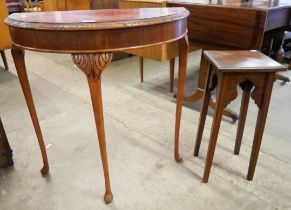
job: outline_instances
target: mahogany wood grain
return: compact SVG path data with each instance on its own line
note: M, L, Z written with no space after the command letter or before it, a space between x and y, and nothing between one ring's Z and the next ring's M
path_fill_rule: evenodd
M243 73L254 72L254 71L258 72L262 71L263 72L273 72L278 70L282 70L282 65L265 55L255 50L243 50L239 51L235 50L236 51L205 51L204 53L206 56L211 58L212 63L218 71L223 72L231 72L238 69Z
M175 57L173 58L171 58L169 64L169 79L170 83L169 84L170 92L173 92L174 82L174 75L175 61Z
M208 181L216 145L219 132L220 124L224 108L237 97L237 84L243 89L243 95L239 123L237 133L234 153L238 155L241 144L246 117L249 100L250 96L259 108L259 112L255 132L252 151L247 178L249 180L253 179L255 169L257 161L267 116L269 104L276 72L286 70L286 68L268 57L257 51L204 51L203 54L207 73L208 71L205 87L205 91L203 105L201 110L194 152L194 156L198 155L204 128L207 111L212 91L216 88L217 90L217 98L211 131L203 178L203 182L207 183Z
M248 109L249 101L251 95L251 91L253 87L253 85L251 82L247 81L245 82L240 84L240 86L243 91L241 105L240 109L240 113L237 131L235 145L234 150L234 154L237 155L239 154L244 130L247 113Z
M203 68L207 68L205 72L207 72L207 78L204 96L203 98L203 102L201 108L199 123L196 136L196 141L194 151L194 156L198 156L201 142L202 137L206 119L207 114L208 110L208 105L210 101L211 97L211 91L214 89L210 87L210 83L214 83L213 82L209 80L213 78L212 77L211 75L213 71L209 61L208 63L204 55L201 60L203 60L204 64Z
M112 53L102 53L98 54L72 54L73 61L85 74L87 78L91 95L91 98L97 131L99 143L100 151L102 159L105 181L105 186L106 190L105 192L104 199L105 203L111 203L113 196L111 190L110 184L108 164L106 147L105 134L104 124L103 109L102 101L101 84L101 74L105 69L107 65L111 63L112 57ZM91 64L94 63L94 65Z
M110 183L106 146L104 123L101 88L101 76L106 66L110 64L113 52L118 52L127 50L159 45L178 41L180 57L179 60L179 91L177 103L177 116L181 115L182 102L187 63L188 43L186 24L189 12L183 8L151 8L147 9L100 10L92 11L74 11L54 12L27 14L13 14L6 19L11 35L13 45L12 52L17 71L38 139L43 157L44 165L42 173L48 173L49 168L42 136L30 89L26 73L24 58L24 49L38 51L61 53L68 53L72 54L73 61L86 76L88 81L91 97L103 167L105 183L105 192L104 199L105 203L110 203L113 198ZM116 34L120 35L116 40Z
M190 11L190 15L188 21L189 38L190 42L196 46L206 50L256 49L267 53L271 45L269 39L266 39L272 34L274 30L284 31L286 27L290 26L291 22L291 2L288 0L273 1L265 0L253 0L249 1L233 0L168 0L167 6L181 6L186 8ZM198 90L193 94L184 98L185 101L195 101L203 98L203 89L206 83L204 70L206 69L201 66L199 74ZM229 110L225 110L225 114L233 119L234 123L237 118L237 114ZM215 105L215 103L212 99L209 104ZM277 76L276 78L281 78L284 80L287 78Z
M273 84L273 83L275 79L275 73L271 73L266 76L268 78L266 78L264 86L265 90L263 93L260 104L259 109L255 131L252 149L250 161L248 170L247 179L251 181L253 179L256 165L259 153L263 135L267 116L270 101L272 92Z
M175 134L175 140L174 155L175 159L177 162L181 162L182 158L179 153L179 140L180 128L181 118L182 108L184 93L184 85L186 77L187 61L189 46L188 38L186 35L184 38L179 41L179 62L178 83L177 97L176 108L176 113Z
M24 50L14 45L13 44L11 51L15 65L16 69L22 89L25 98L29 111L32 121L37 137L41 152L43 161L43 166L40 172L44 175L48 174L49 170L48 158L47 157L45 145L40 127L38 118L35 107L27 75L24 57Z

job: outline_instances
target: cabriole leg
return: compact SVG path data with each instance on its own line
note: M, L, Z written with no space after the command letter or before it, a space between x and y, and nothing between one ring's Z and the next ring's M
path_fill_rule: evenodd
M180 124L181 118L182 106L184 94L184 90L186 74L187 67L188 53L189 45L188 40L188 36L186 35L185 37L180 40L179 41L179 66L178 85L176 111L176 115L175 134L175 138L174 155L175 159L178 163L182 161L182 159L179 153L179 140Z
M19 79L24 95L30 114L33 124L37 137L41 152L43 160L44 167L41 169L41 174L46 175L49 171L49 167L47 155L45 145L42 134L34 103L28 79L25 65L24 54L24 50L15 46L12 46L12 50L11 51L16 68Z
M105 187L106 191L104 197L105 204L111 203L113 199L113 195L111 191L108 164L106 147L105 132L104 126L103 107L102 103L101 80L101 75L107 65L111 62L112 58L112 53L101 53L99 54L72 54L73 61L85 74L87 76L91 97L96 126L98 136L100 151L102 160L105 182Z

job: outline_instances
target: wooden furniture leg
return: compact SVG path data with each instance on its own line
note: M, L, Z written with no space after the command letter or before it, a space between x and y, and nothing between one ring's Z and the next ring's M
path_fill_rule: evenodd
M170 79L169 77L170 81L169 86L170 88L170 92L173 92L174 80L174 74L175 62L175 58L171 58L169 62L169 63Z
M9 144L1 119L0 117L0 168L8 167L9 166L13 165L12 152L12 151Z
M101 80L101 75L107 65L111 62L112 58L112 53L101 53L99 54L72 54L73 62L86 74L89 86L94 114L99 143L100 151L102 160L104 176L105 180L105 186L106 192L105 190L104 200L106 204L111 203L113 199L113 195L111 190L109 174L107 155L106 147L105 132L104 126L103 107L102 103Z
M140 75L140 79L142 83L144 81L143 76L144 78L144 58L143 57L139 57L139 61Z
M194 156L198 156L201 142L203 134L204 127L209 105L210 97L211 99L211 95L210 80L212 79L210 75L211 75L210 63L208 61L207 71L209 75L207 77L207 82L205 86L205 92L201 109L199 123L197 131L197 133L194 150Z
M276 72L287 70L286 68L260 52L256 51L205 51L203 54L212 67L205 70L208 72L207 79L207 83L205 87L206 93L204 99L204 103L201 112L197 135L194 156L198 155L200 145L204 127L206 114L211 91L217 86L217 101L214 114L209 142L208 149L202 182L207 183L208 181L216 145L224 108L230 103L238 97L237 86L238 85L243 89L243 95L241 103L240 115L235 144L234 153L239 154L246 119L250 97L252 98L259 109L252 150L247 178L249 180L253 179L255 169L261 143L271 95ZM244 66L247 62L249 66ZM253 60L257 61L252 64Z
M201 108L201 112L199 122L197 133L196 142L195 140L194 156L198 156L200 147L203 134L204 127L206 118L209 105L209 102L211 97L211 93L210 91L206 91L203 101L203 104Z
M42 134L34 103L28 79L25 65L24 54L24 50L13 45L11 51L15 65L16 69L22 89L30 114L33 124L37 137L41 152L44 165L40 172L44 175L48 174L49 170L49 166L48 161L45 145Z
M225 106L224 97L225 92L227 89L227 84L229 81L228 82L224 75L222 78L220 76L218 83L217 90L218 88L218 94L217 99L218 97L218 101L216 104L213 120L211 132L206 160L204 172L203 177L203 183L207 183L208 181L209 176L212 164L214 153L216 145L220 127L223 111Z
M261 99L261 103L259 103L259 109L256 126L254 137L250 161L248 171L247 178L250 182L253 178L257 161L259 153L263 135L264 130L268 111L270 101L271 97L274 79L274 72L273 74L269 73L266 80L265 85L263 89L263 98Z
M170 81L169 86L170 92L173 92L174 80L174 72L175 62L175 58L171 58L169 61L169 71L170 75L169 79ZM140 56L139 59L140 76L140 81L143 82L144 80L144 58Z
M234 152L235 155L239 155L240 149L241 144L244 130L245 124L248 108L251 91L253 84L249 82L244 82L241 86L243 92L240 110L240 114L239 119L237 131L235 143Z
M188 52L189 46L188 37L186 34L185 37L179 40L179 62L178 83L177 97L176 108L176 115L175 132L175 136L174 155L175 159L177 162L181 162L182 158L179 153L179 138L180 128L181 116L183 100L184 95L184 91L186 75L188 56Z
M6 57L4 50L2 50L0 51L1 55L4 65L5 69L8 70L9 69Z

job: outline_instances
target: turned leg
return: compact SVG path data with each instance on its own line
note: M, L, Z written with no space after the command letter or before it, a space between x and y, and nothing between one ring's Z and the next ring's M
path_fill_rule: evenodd
M140 78L141 82L145 81L143 80L144 72L144 61L143 57L139 57L139 62L140 74Z
M6 57L4 50L2 50L0 51L1 53L2 59L6 70L8 70L9 69Z
M111 191L109 173L107 156L106 145L104 124L103 111L102 99L101 86L101 75L107 65L111 62L112 58L112 53L102 53L98 54L72 54L73 62L86 74L89 86L94 114L99 143L100 151L102 160L106 191L104 196L104 200L107 204L112 202L113 196Z
M179 153L179 140L180 126L182 107L184 92L184 90L186 74L187 66L188 54L189 44L188 40L188 36L186 34L186 36L179 40L179 65L178 82L178 86L176 110L176 114L175 133L175 138L174 155L175 159L178 163L182 161L182 159Z
M206 160L203 177L203 183L207 183L208 181L209 176L212 164L214 154L218 136L223 112L225 105L224 98L226 93L228 81L223 77L225 76L220 76L222 77L218 83L218 98L215 109L212 126L211 133L209 141L208 150Z
M248 171L247 178L250 182L253 178L257 161L260 149L261 144L267 116L270 101L273 85L274 78L274 74L273 73L269 73L266 80L265 86L263 90L263 97L261 102L259 106L259 110L255 131L254 138L251 155Z
M235 144L234 150L234 154L237 155L239 154L244 130L245 124L248 108L250 96L250 93L253 85L249 83L246 83L241 86L243 90L242 100L241 103L239 120L238 125Z
M37 137L41 152L43 160L44 165L40 172L44 175L46 175L49 171L49 167L48 160L46 152L45 144L43 138L37 115L35 108L33 99L26 71L24 56L24 50L15 46L12 46L12 50L11 51L16 68L19 79L24 95L30 114L33 124Z
M170 92L173 92L174 80L174 74L175 62L175 58L171 58L169 63L170 77Z

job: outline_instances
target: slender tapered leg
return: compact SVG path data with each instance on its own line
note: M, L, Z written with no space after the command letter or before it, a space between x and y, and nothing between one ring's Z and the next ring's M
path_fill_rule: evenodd
M139 62L140 74L140 78L141 82L145 81L143 80L144 74L144 61L143 57L139 57Z
M105 181L105 185L106 191L104 197L105 204L111 203L113 199L113 195L111 190L109 174L107 155L106 146L105 134L103 112L102 98L101 85L101 75L107 65L111 62L112 58L112 53L102 53L98 54L74 54L72 55L74 63L86 74L88 81L91 97L95 120L98 137L100 150L102 161Z
M173 92L174 80L174 74L175 62L175 58L171 58L169 62L170 79L170 86L169 84L170 88L170 92Z
M206 91L204 96L203 103L201 109L199 122L196 139L195 144L194 152L194 156L198 156L201 143L202 135L203 137L203 132L205 124L205 122L208 110L209 102L209 101L211 97L211 93L210 91Z
M256 126L255 131L254 138L251 155L248 171L247 178L247 180L253 180L253 178L257 161L260 149L261 144L267 116L273 86L274 78L274 73L269 73L266 80L265 86L263 90L263 95L262 102L260 103Z
M212 72L210 71L214 71L210 68L210 64L208 61L206 65L203 66L206 68L207 76L204 91L205 92L201 109L199 122L195 144L194 151L194 156L198 156L200 147L201 141L203 134L204 127L209 105L209 103L211 96L211 91L213 90L216 84L212 84L212 86L215 85L211 89L210 84L211 79L212 81Z
M0 53L1 51L1 56L6 70L8 70L9 69L6 57L4 50L1 50Z
M179 153L179 142L180 124L181 118L182 106L184 94L184 90L186 74L188 57L188 51L189 47L188 36L186 35L181 39L179 41L179 63L178 84L177 98L176 111L176 115L175 132L175 136L174 155L175 159L178 163L182 161L182 159Z
M234 150L234 154L237 155L239 154L242 140L245 124L248 108L250 96L252 86L254 86L251 84L244 84L244 86L240 86L243 88L243 92L241 104L239 120L238 125L235 144Z
M217 141L222 116L225 105L224 97L225 91L227 88L227 81L224 76L220 76L220 78L218 84L218 93L215 111L214 114L211 132L206 160L204 171L203 179L202 181L207 184L209 176L213 159L215 149Z
M46 175L49 171L49 167L47 155L45 145L42 134L34 104L33 98L32 96L30 87L26 71L24 56L24 50L15 46L12 46L12 50L11 51L16 68L19 79L24 95L30 114L33 124L37 137L41 152L43 160L44 165L40 172L44 175Z

